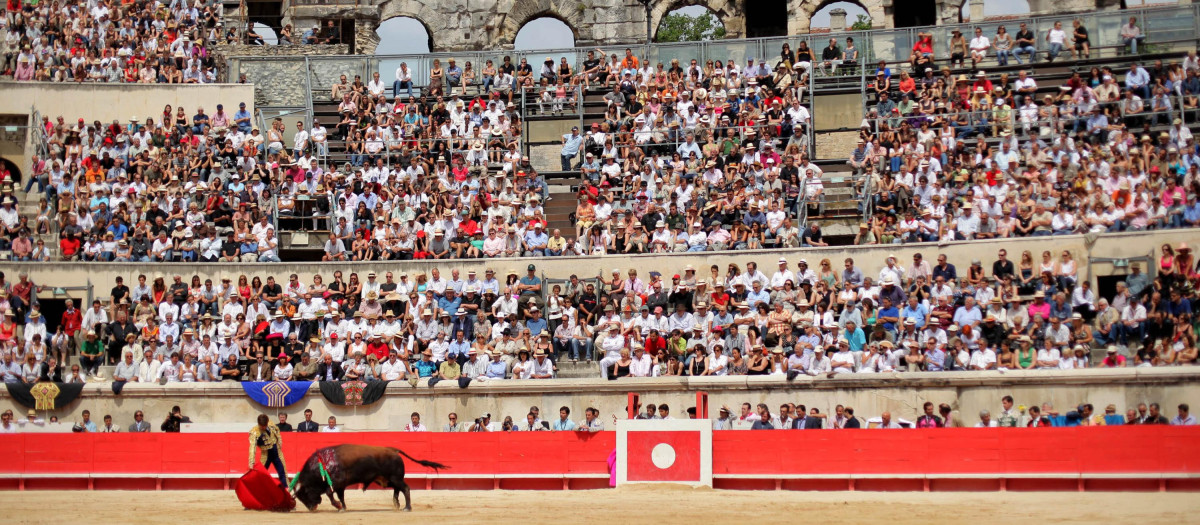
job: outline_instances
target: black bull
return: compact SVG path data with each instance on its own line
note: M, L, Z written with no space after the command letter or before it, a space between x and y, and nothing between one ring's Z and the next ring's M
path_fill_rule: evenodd
M295 497L311 511L320 503L322 494L328 495L333 505L339 509L345 509L344 491L347 486L362 484L364 492L372 482L384 487L394 488L393 500L398 509L399 505L398 495L403 492L405 499L404 510L411 511L410 490L404 479L405 469L402 456L423 466L437 470L449 468L439 463L416 459L395 448L347 444L316 450L297 475ZM332 487L321 473L322 464L327 471Z

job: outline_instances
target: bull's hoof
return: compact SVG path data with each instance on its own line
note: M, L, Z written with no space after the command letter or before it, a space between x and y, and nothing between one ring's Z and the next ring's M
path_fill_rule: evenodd
M405 507L404 510L406 512L411 512L412 510L412 508L410 507Z

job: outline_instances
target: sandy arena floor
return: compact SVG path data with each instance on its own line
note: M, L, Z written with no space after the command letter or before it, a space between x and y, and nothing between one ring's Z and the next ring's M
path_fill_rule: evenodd
M678 523L727 523L750 519L757 524L806 522L915 524L966 523L977 525L992 523L1136 523L1140 525L1197 523L1200 500L1192 493L887 493L759 492L696 490L678 487L638 487L615 490L552 492L516 491L413 491L413 512L409 515L392 509L389 491L347 492L346 498L351 510L338 515L325 500L316 513L296 512L289 515L244 511L231 491L130 492L102 491L0 493L3 522L27 524L96 523L250 524L345 523L381 523L380 519L430 523L595 523L620 518L620 525Z

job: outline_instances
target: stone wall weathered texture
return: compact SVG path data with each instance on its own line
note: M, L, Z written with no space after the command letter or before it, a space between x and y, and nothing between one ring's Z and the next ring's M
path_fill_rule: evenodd
M298 27L309 27L327 18L354 18L356 53L372 54L379 41L373 32L380 22L395 17L410 17L422 22L433 39L433 51L510 49L517 33L524 24L539 17L551 17L563 21L573 32L577 46L637 43L645 40L647 14L644 6L637 0L364 0L355 4L331 5L294 5L285 10L284 21ZM651 0L649 16L653 32L666 14L681 7L696 5L707 7L725 26L727 39L743 38L755 21L746 17L747 3L766 0ZM939 23L956 23L965 0L855 0L869 15L875 28L891 28L895 13L918 2L934 2ZM786 0L787 31L791 36L808 32L812 15L829 4L831 0ZM1116 0L1031 0L1032 11L1039 13L1057 13L1116 8Z
M232 67L227 74L231 82L239 80L240 75L246 75L246 82L255 85L255 106L305 106L307 99L306 93L307 81L304 57L342 55L349 54L349 45L337 45L250 46L246 45L221 45L216 48L215 53Z
M267 45L263 46L235 44L223 44L216 46L216 51L227 57L248 56L287 56L291 57L316 56L345 55L349 53L349 46L345 44L335 45L289 45L281 46Z

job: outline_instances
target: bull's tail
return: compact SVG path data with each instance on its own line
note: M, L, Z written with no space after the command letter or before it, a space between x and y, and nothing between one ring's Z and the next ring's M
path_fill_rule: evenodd
M443 469L449 469L450 467L439 463L427 460L421 460L414 458L403 451L396 448L391 448L400 455L418 464L435 470L435 471Z

